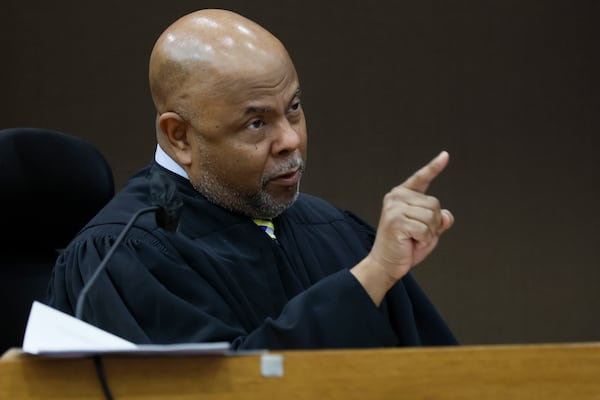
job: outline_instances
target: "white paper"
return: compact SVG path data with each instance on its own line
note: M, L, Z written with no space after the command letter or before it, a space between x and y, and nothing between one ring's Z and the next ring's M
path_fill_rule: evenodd
M187 343L164 345L137 345L41 303L36 301L32 306L27 325L23 345L23 351L30 354L70 357L99 354L114 353L139 354L225 354L231 349L228 342L202 343Z

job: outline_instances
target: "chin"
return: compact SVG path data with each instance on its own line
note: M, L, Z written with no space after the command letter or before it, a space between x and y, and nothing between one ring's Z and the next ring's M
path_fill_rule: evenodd
M255 217L267 219L272 219L278 216L294 204L300 194L296 189L290 197L289 193L288 196L282 197L276 199L270 195L268 199L265 198L263 202L257 208Z

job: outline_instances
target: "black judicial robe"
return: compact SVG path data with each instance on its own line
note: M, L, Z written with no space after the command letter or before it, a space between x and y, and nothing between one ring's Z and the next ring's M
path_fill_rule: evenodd
M152 213L142 216L120 246L90 291L84 306L83 319L103 329L136 343L166 343L228 341L236 349L348 348L455 344L455 339L428 299L411 276L406 276L391 289L380 307L376 307L349 269L367 255L374 239L374 230L356 217L316 197L301 194L295 204L274 220L278 241L272 240L247 217L230 212L209 202L193 188L187 180L153 163L133 177L103 210L84 228L58 258L49 287L47 304L73 315L79 293L128 221L137 210L150 206L149 179L151 171L156 170L174 180L184 203L179 229L175 234L158 228Z

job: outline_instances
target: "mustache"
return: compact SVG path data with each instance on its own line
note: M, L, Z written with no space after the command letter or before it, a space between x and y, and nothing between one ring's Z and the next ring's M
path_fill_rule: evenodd
M288 160L271 171L260 180L263 187L272 179L277 176L297 169L302 174L305 168L305 163L303 159L299 157L295 157Z

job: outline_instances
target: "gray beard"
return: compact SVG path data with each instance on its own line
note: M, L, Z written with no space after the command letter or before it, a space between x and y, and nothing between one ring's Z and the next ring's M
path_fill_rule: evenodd
M299 195L299 184L289 188L290 192L294 191L295 193L291 199L286 201L276 201L266 190L266 186L271 178L284 171L299 167L301 175L304 170L304 162L300 159L296 158L289 161L279 167L268 176L262 177L260 189L254 192L241 192L221 182L215 175L208 171L200 178L199 182L193 183L194 188L211 202L233 212L248 216L252 218L271 219L276 217L288 208L295 202Z

